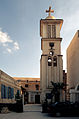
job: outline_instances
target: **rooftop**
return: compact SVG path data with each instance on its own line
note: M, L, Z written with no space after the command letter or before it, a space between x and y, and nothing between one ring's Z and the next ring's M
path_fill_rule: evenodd
M24 80L23 81L25 80L28 81L26 80L31 81L40 81L40 78L34 78L22 77L12 77L16 80L22 80L20 81Z

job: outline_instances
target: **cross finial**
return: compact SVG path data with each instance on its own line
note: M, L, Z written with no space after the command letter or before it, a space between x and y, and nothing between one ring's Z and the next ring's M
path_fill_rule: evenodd
M46 10L47 14L48 12L50 17L52 12L53 13L55 11L51 9L51 6L49 6L49 10Z

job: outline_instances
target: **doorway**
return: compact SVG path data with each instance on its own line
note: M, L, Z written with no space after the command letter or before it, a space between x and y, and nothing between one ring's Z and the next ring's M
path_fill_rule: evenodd
M40 95L35 95L35 104L40 104Z
M24 104L28 104L28 92L25 92L24 95Z

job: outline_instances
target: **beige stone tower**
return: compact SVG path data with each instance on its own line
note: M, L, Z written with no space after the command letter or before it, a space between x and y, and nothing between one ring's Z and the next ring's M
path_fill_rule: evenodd
M49 94L51 91L52 86L51 81L55 82L55 83L59 82L63 82L63 64L61 52L61 44L62 38L60 36L60 32L63 22L63 20L61 19L57 19L53 16L51 16L51 12L55 12L52 10L51 11L51 7L48 8L50 9L45 11L49 13L49 14L47 18L45 19L41 19L40 22L40 36L42 37L41 40L41 47L42 53L40 63L40 74L41 96L41 102L45 100L46 94Z

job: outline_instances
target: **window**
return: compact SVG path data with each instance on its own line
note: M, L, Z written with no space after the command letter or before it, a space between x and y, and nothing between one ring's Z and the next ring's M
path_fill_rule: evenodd
M8 87L8 97L10 100L11 96L11 87Z
M51 25L48 25L48 38L51 38Z
M28 83L28 79L26 82Z
M6 86L4 84L4 98L6 98Z
M5 85L1 84L1 98L7 98L7 87Z
M54 67L57 66L57 58L58 57L54 56L53 61L53 65Z
M1 98L4 98L4 86L5 85L1 84Z
M17 95L20 95L20 90L17 90Z
M49 55L48 60L48 66L52 66L52 59Z
M11 88L11 98L14 98L14 88Z
M25 87L28 87L28 84L25 84Z
M52 38L55 38L56 36L56 29L55 25L52 25Z
M34 99L34 95L32 94L31 94L31 101L32 103Z
M48 25L48 38L56 38L56 26L54 25Z
M5 85L1 84L1 98L6 98L4 99L8 98L9 99L14 98L14 89L10 87L6 87Z
M16 80L19 82L21 82L21 80Z
M5 86L5 98L8 98L8 87Z
M39 90L39 85L34 85L36 86L36 90Z

